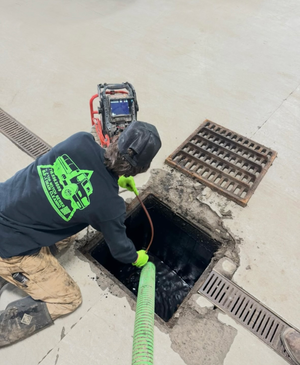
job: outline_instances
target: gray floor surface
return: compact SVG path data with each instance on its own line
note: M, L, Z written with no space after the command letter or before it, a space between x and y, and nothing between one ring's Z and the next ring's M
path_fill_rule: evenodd
M164 159L205 120L209 119L277 151L278 157L263 179L246 208L240 207L213 192L203 196L203 200L217 211L224 207L232 211L232 219L223 222L239 242L241 265L232 279L294 326L300 328L299 232L300 174L299 151L300 123L300 2L295 0L191 1L170 0L48 1L29 0L24 2L0 0L0 107L52 146L76 132L90 130L89 99L95 92L98 83L130 81L135 87L140 105L139 119L156 124L164 144L151 167L164 168ZM57 320L55 325L24 341L1 351L0 364L23 365L130 364L133 328L135 314L126 295L118 297L99 287L92 278L94 271L90 264L71 250L61 258L61 262L82 288L84 303L74 314ZM236 335L227 353L221 358L198 362L192 354L184 356L174 350L174 339L157 327L155 331L155 364L246 364L282 365L286 362L265 345L226 315L219 314L219 321L236 330ZM0 180L4 181L33 160L0 134ZM11 288L2 293L0 304L2 310L11 298L20 295ZM148 173L137 177L137 185L141 186L150 178Z

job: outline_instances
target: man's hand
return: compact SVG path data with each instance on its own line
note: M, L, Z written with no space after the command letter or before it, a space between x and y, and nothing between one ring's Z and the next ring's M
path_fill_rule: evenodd
M133 192L138 196L139 194L137 189L136 188L135 182L133 177L132 176L126 177L123 175L119 177L118 181L118 185L123 188L128 190L129 191Z
M133 263L132 264L132 265L140 268L141 267L142 267L148 262L149 258L149 257L145 250L141 250L137 251L138 256L137 260Z

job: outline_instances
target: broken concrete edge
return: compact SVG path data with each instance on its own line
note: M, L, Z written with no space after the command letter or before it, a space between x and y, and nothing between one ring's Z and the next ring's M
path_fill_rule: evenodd
M202 184L164 165L164 169L155 169L151 170L151 175L147 183L139 189L140 193L140 197L143 201L150 194L154 195L161 203L166 205L176 214L207 234L214 239L219 242L220 246L206 269L195 284L193 288L180 307L184 308L190 297L195 294L205 281L212 269L220 270L228 277L232 276L239 264L238 243L229 230L225 228L221 217L210 207L199 199L199 194L206 188ZM76 241L76 249L80 251L94 266L101 267L102 277L107 276L133 299L135 300L135 296L122 284L92 258L89 252L103 237L101 233L96 231L92 227L88 227ZM135 198L126 200L127 216L139 205L139 201ZM235 270L227 271L223 268L227 261L227 266L234 266ZM168 326L173 326L176 322L177 315L168 322ZM103 289L103 281L100 285Z
M240 240L234 237L230 230L225 227L222 217L205 202L199 198L206 187L200 183L169 167L165 166L163 170L155 169L151 171L151 177L146 185L141 189L146 195L151 193L157 197L173 211L184 219L187 220L214 239L221 242L221 246L215 255L218 259L221 257L227 256L239 266L239 251L238 244Z
M206 233L215 240L221 243L209 266L210 272L220 259L225 257L232 261L238 267L240 263L238 245L241 241L235 237L225 226L221 217L208 205L199 199L199 195L206 187L200 183L165 165L163 169L152 169L150 178L146 184L139 189L140 193L140 198L143 199L150 194L154 195L162 203L168 206L173 212L191 223L199 229ZM87 227L81 234L76 241L76 248L87 253L94 244L93 237L98 237L98 241L102 238L101 234L91 227ZM128 216L139 204L138 199L126 199L126 207Z
M229 279L233 279L232 278L237 269L237 266L233 261L226 257L222 257L215 265L213 270L216 271L225 277Z
M202 274L171 319L167 323L155 314L155 326L162 332L169 335L172 342L172 349L178 353L187 364L192 364L188 356L195 350L195 343L199 341L199 334L203 339L203 344L199 347L198 356L203 352L202 346L208 349L211 345L205 334L207 328L217 339L224 332L229 334L227 344L219 349L221 358L225 358L236 335L237 330L223 323L218 319L218 315L221 311L213 304L201 305L202 295L197 292L212 270L219 270L229 276L233 273L233 266L237 268L239 264L239 242L224 225L223 220L227 217L221 217L207 204L199 198L205 186L168 167L162 169L155 169L151 171L151 175L147 183L139 189L141 199L144 200L149 194L153 194L160 202L168 207L176 214L207 234L220 243L220 246L206 269ZM90 279L95 280L102 291L120 298L126 298L131 310L136 311L136 296L90 255L90 250L103 239L102 234L91 227L88 227L79 234L73 247L75 255L81 260L88 263L94 276ZM126 207L128 216L139 204L138 199L126 199ZM181 336L191 337L191 342L183 344ZM212 349L211 357L215 350ZM190 326L193 321L193 327Z

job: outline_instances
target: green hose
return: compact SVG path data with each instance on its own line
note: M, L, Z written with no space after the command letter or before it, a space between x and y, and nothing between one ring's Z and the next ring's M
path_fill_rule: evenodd
M155 293L155 265L149 261L143 268L141 272L139 283L136 311L134 331L132 365L153 365L153 352L154 344L153 346L154 334L154 315Z

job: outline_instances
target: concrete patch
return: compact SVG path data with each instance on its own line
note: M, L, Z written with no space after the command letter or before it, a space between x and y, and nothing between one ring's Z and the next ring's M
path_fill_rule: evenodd
M178 352L187 365L197 365L201 364L210 365L219 365L223 364L225 358L233 342L237 332L233 327L225 325L220 322L215 318L215 314L211 312L211 316L202 316L193 309L182 314L177 323L170 334L174 351Z
M214 306L210 301L203 296L201 295L196 301L197 304L202 308L207 308L212 309Z

